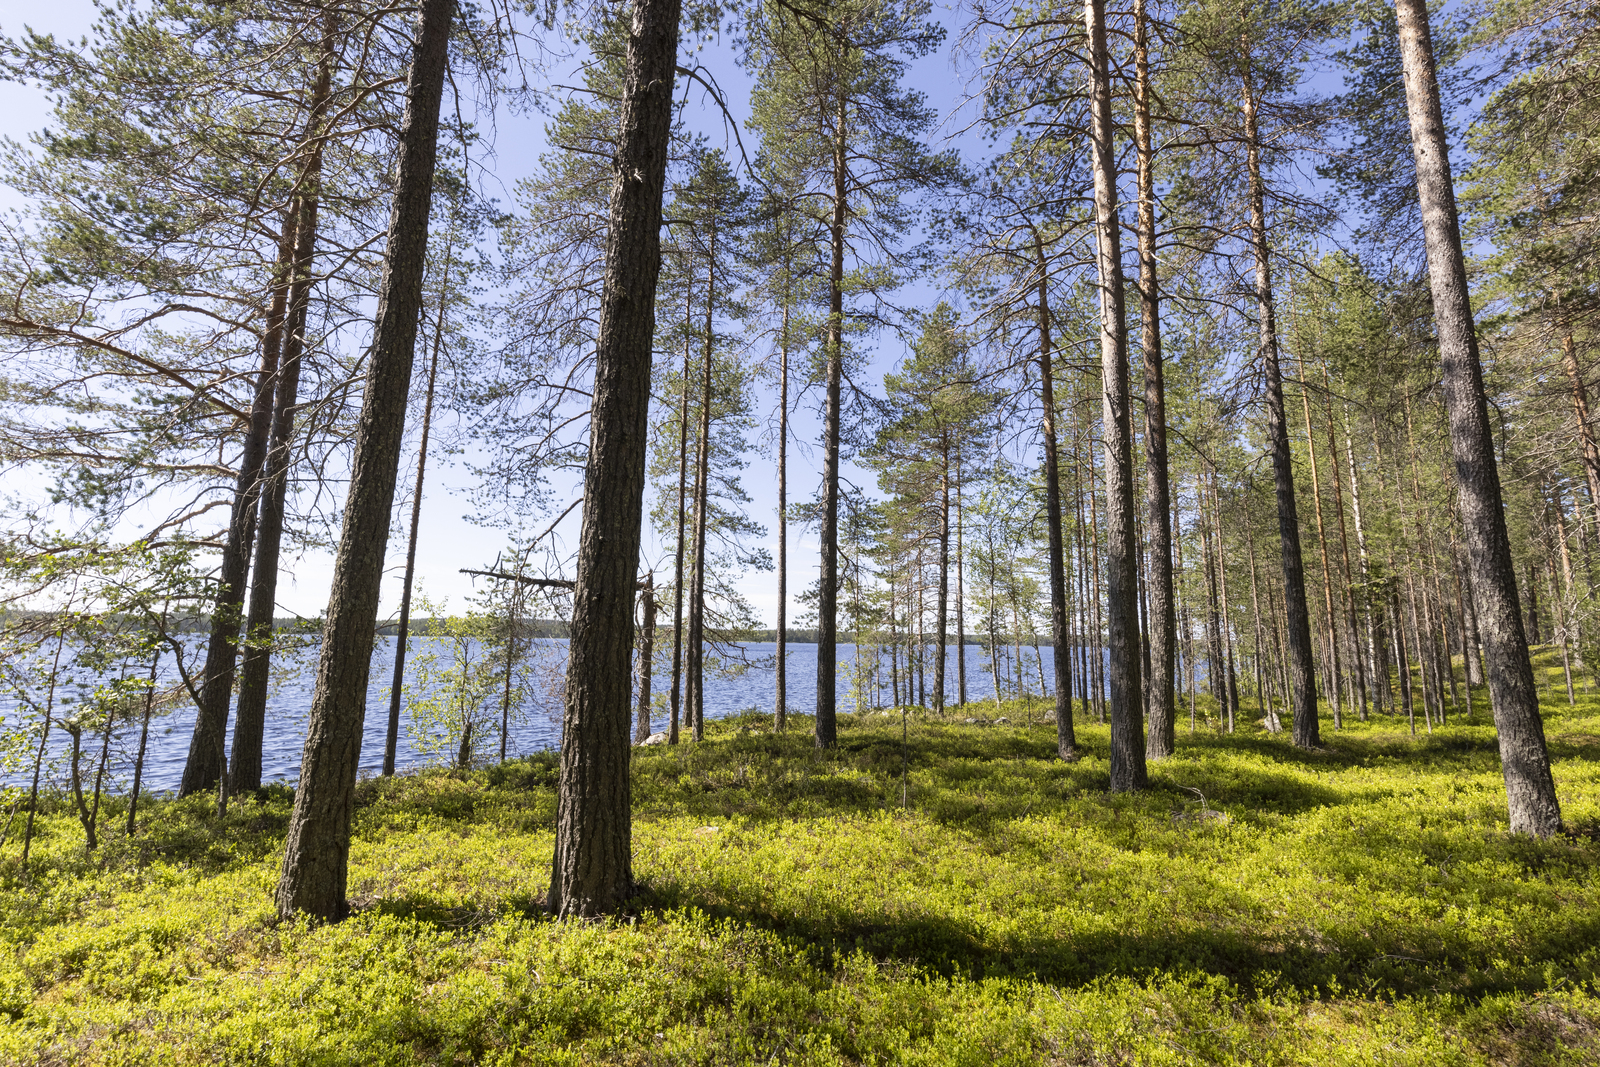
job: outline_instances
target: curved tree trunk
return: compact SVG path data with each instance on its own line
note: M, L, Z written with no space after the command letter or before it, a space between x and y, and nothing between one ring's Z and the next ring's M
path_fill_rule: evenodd
M680 9L679 0L635 0L628 45L615 181L610 204L584 511L577 571L549 908L562 917L614 913L632 892L629 721L633 603L641 535L655 295L660 266L659 235L669 140Z
M347 914L346 889L353 799L386 544L388 540L420 312L437 146L438 121L454 7L454 0L423 0L408 79L406 108L400 138L396 183L375 329L317 675L276 904L281 917L303 912L319 919L336 920Z
M1396 0L1405 82L1443 376L1443 391L1456 467L1458 494L1506 786L1511 831L1543 837L1559 832L1562 827L1527 644L1523 629L1470 303L1425 0Z

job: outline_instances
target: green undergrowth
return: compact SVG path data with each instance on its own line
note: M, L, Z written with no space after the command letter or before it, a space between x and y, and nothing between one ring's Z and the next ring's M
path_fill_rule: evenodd
M1545 842L1509 837L1492 730L1484 703L1431 734L1388 718L1324 729L1324 750L1305 754L1247 721L1232 736L1182 718L1178 756L1151 766L1151 788L1137 795L1108 795L1107 728L1079 721L1080 761L1060 763L1042 702L968 706L939 715L900 712L842 716L838 750L818 753L803 717L776 736L766 715L715 723L705 744L635 750L633 914L608 923L552 922L541 913L553 840L555 763L546 755L470 773L433 771L360 784L350 874L353 917L332 927L276 923L270 901L292 797L282 788L235 801L221 824L207 799L151 802L140 833L85 856L77 823L57 800L44 816L30 871L20 872L14 836L0 855L0 1062L114 1064L1190 1064L1600 1064L1600 698L1583 691L1569 708L1563 686L1544 710L1569 836Z

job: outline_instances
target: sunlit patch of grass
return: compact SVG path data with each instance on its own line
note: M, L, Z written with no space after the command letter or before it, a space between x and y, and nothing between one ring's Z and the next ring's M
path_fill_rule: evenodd
M0 861L0 1063L359 1063L1450 1064L1600 1063L1600 698L1586 691L1568 708L1558 660L1544 713L1570 837L1542 842L1509 837L1488 705L1414 738L1402 719L1323 721L1324 749L1304 754L1251 721L1219 733L1215 705L1180 725L1178 755L1151 766L1151 789L1133 796L1108 795L1107 728L1079 721L1081 760L1060 763L1043 700L906 713L869 713L842 716L839 749L819 753L802 717L782 736L759 714L715 724L706 743L635 750L634 914L609 923L551 923L541 912L553 839L555 764L548 755L476 772L433 771L360 785L350 887L355 915L332 928L276 923L270 901L291 799L286 789L237 800L220 824L205 799L152 803L143 834L86 857L68 809L50 808L27 875L9 843Z

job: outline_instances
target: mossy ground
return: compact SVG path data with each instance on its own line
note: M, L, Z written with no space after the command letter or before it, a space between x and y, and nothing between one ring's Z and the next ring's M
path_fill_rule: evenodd
M814 751L805 719L778 737L762 715L716 724L706 744L638 750L635 766L636 915L612 923L551 922L540 913L552 844L554 761L541 757L469 774L435 771L361 785L351 869L352 918L331 927L276 923L269 903L290 805L287 789L235 802L222 826L205 800L151 804L141 835L84 855L81 832L64 805L45 818L30 872L20 873L14 839L0 856L0 1062L123 1064L617 1063L622 1064L1523 1064L1600 1063L1600 696L1567 708L1564 691L1545 708L1558 786L1572 836L1544 842L1509 837L1495 746L1481 692L1473 718L1414 739L1393 719L1324 730L1326 750L1308 755L1248 724L1233 735L1180 729L1178 756L1153 766L1149 791L1108 796L1106 728L1079 722L1084 759L1060 764L1038 706L957 710L945 720L911 719L904 809L899 717L844 716L837 752ZM963 717L1002 714L1010 724L965 724Z

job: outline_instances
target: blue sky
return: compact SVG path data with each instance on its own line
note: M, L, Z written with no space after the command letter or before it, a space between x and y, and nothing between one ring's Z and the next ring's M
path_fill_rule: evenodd
M448 598L453 609L463 607L472 583L457 568L486 566L505 543L504 531L477 526L464 518L472 476L464 467L443 458L430 462L418 551L418 577L433 598ZM544 116L504 111L496 116L493 155L487 191L508 205L515 201L510 192L517 180L533 172L545 147ZM0 0L0 31L12 36L26 26L73 40L88 31L96 14L88 0ZM314 615L324 607L332 568L331 556L317 551L290 562L279 587L280 612ZM803 445L820 438L820 425L808 403L792 415L791 432L801 445L790 449L790 499L804 499L820 485L820 451ZM48 103L37 90L0 81L0 135L23 142L48 121ZM963 79L954 69L949 41L943 50L914 64L909 82L925 92L944 120L956 104ZM713 75L742 126L749 81L735 63L731 41L706 41L692 58ZM769 526L768 546L776 552L776 486L769 456L753 455L746 479L752 516ZM726 144L732 156L738 149L719 109L702 89L688 88L690 121L716 144ZM790 588L797 594L815 579L817 546L814 533L791 529ZM761 617L770 620L776 615L775 575L750 575L743 589ZM876 381L900 357L901 344L891 333L879 338L868 381ZM939 296L931 278L909 286L901 299L910 304L931 307ZM384 614L397 608L399 581L385 581ZM402 527L390 552L390 565L396 575L403 560ZM657 539L647 533L646 562L666 556ZM0 210L22 207L16 195L0 189ZM575 511L557 531L575 540L578 515ZM954 39L960 28L948 8L939 15ZM847 469L846 475L871 488L869 476ZM571 82L563 70L550 74L551 82ZM758 409L770 413L774 401L763 395ZM740 129L747 150L755 150L750 133ZM565 500L577 491L558 488L554 497ZM955 123L945 122L937 137L946 138ZM544 529L545 522L534 520L532 530Z

